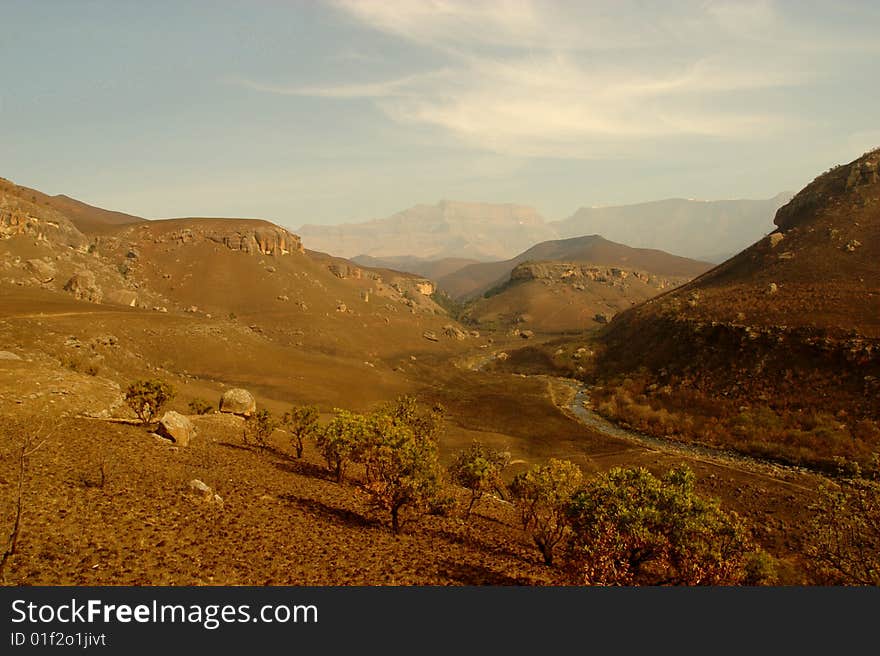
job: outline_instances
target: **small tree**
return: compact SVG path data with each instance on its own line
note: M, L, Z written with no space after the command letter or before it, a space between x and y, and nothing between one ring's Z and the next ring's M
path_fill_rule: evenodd
M407 506L424 512L439 491L440 473L436 443L432 436L418 433L410 424L397 420L389 414L377 413L368 418L367 439L360 457L365 466L366 478L363 487L376 506L390 513L393 533L398 533L401 525L400 512Z
M245 419L244 440L246 444L252 439L262 450L266 447L269 439L277 426L277 423L267 409L261 409Z
M164 405L174 398L175 392L169 384L159 380L139 380L130 384L125 393L125 400L127 404L134 412L143 424L149 424L158 416Z
M568 552L570 568L579 583L606 585L718 585L739 583L744 576L751 546L744 526L735 513L726 513L721 509L717 500L700 498L694 491L695 476L686 466L670 470L663 478L657 478L644 468L615 468L591 481L572 497L569 509L573 535Z
M579 467L568 461L551 459L546 465L534 467L528 471L517 475L512 482L511 490L519 506L524 530L529 533L541 553L546 564L552 566L555 548L565 540L569 533L567 510L572 496L582 483L582 473Z
M336 409L336 415L330 423L316 433L316 443L319 450L327 462L329 468L335 475L336 481L341 484L344 480L345 474L348 463L359 456L364 441L367 428L367 421L364 416L344 410Z
M880 586L880 474L866 476L856 465L852 475L835 483L826 483L820 487L818 501L810 507L815 515L804 550L809 568L823 583ZM880 472L880 456L874 456L874 472Z
M473 507L485 493L504 489L502 474L510 460L509 452L497 450L474 441L468 448L459 452L455 457L448 469L452 482L465 488L470 491L470 499L465 511L465 520L469 519Z
M304 441L316 435L318 428L319 414L318 409L313 406L300 406L293 408L283 416L283 422L287 428L291 435L292 444L296 452L296 458L302 458L304 449Z

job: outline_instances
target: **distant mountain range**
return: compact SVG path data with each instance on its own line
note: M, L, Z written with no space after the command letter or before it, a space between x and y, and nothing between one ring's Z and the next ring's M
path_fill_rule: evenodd
M684 199L670 199L637 204L581 209L562 221L548 222L533 208L519 205L442 201L435 205L418 205L384 219L335 225L304 225L298 230L307 248L329 252L344 257L368 256L382 260L397 259L397 266L426 275L424 261L447 259L489 261L506 260L540 242L598 234L608 239L637 247L658 249L690 258L719 262L772 231L774 213L792 197L787 191L765 200L736 200L704 201ZM422 270L411 269L414 264Z

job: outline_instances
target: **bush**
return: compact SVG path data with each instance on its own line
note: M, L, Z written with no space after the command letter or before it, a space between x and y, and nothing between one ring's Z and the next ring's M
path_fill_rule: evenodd
M567 510L572 496L578 489L582 481L582 471L574 464L565 460L550 459L547 465L537 466L526 472L517 475L512 482L511 489L519 507L524 530L529 533L547 565L552 565L556 547L567 538L570 531L567 514Z
M294 407L288 412L284 414L283 419L284 424L291 435L292 444L296 452L296 458L302 458L304 449L304 444L305 440L315 436L318 430L319 413L317 408L313 406L301 406L299 407Z
M419 434L411 425L395 420L391 415L377 414L370 417L370 438L362 456L367 473L363 488L371 498L374 505L390 513L393 533L399 532L401 524L400 513L406 506L417 510L426 511L439 490L439 467L436 442L425 434Z
M811 540L804 547L808 566L822 583L880 586L880 474L866 477L856 465L851 476L836 483L826 483L819 489L819 500L810 507L815 514L809 535ZM875 455L874 462L875 472L880 470L880 457Z
M746 530L736 514L722 511L717 501L698 497L694 491L694 475L688 468L671 469L663 478L657 478L644 468L616 468L597 477L573 496L568 510L573 534L568 551L569 568L578 582L584 584L615 585L713 585L737 583L743 578L746 559L750 546Z
M262 450L266 447L269 439L277 426L277 422L273 418L270 412L265 409L261 409L245 419L244 440L246 444L252 439Z
M364 442L367 428L366 417L345 410L335 409L336 415L325 428L316 432L316 443L319 450L327 462L328 468L333 471L337 482L341 484L344 480L346 468L351 460L358 455Z
M191 413L201 415L207 414L213 411L213 406L207 401L201 398L196 398L189 402L188 407Z
M494 449L475 441L466 449L459 452L448 469L452 482L465 488L470 491L470 499L465 512L465 519L468 519L474 506L485 493L504 489L502 474L510 460L510 453Z
M158 416L164 406L174 398L175 393L171 385L159 380L139 380L129 385L125 393L125 401L142 423L149 424Z

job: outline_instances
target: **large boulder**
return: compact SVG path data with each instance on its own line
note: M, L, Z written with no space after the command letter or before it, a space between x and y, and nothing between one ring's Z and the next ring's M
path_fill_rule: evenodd
M186 447L196 435L196 430L193 424L186 416L174 411L167 411L160 420L157 432L160 436L173 440L177 445Z
M239 388L234 388L227 391L222 395L219 406L220 412L234 414L247 417L253 414L256 410L256 403L252 394L246 390Z
M64 290L74 295L77 299L97 303L101 302L103 295L101 288L98 286L94 273L88 270L84 270L73 275L64 286Z
M113 290L107 294L106 300L111 303L132 307L136 307L138 299L138 293L131 290Z

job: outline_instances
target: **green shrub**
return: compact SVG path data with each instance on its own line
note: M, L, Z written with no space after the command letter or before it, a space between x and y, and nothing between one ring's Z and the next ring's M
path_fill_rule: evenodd
M318 429L319 413L317 408L313 406L300 406L293 408L283 416L283 422L287 429L291 435L292 444L296 452L296 458L302 458L304 449L305 440L314 437L317 433Z
M589 482L572 497L568 510L573 534L568 550L569 569L578 583L606 585L713 585L737 583L742 580L750 542L744 526L736 514L723 512L716 500L704 499L695 494L693 472L683 467L671 470L659 479L643 468L615 468Z
M174 398L175 394L173 387L163 381L157 380L139 380L130 384L125 393L125 401L142 423L147 424L154 420L159 414L164 406Z
M269 411L265 409L260 409L245 419L245 423L244 440L246 444L252 439L261 449L266 447L269 439L277 426L276 422Z
M808 566L821 582L835 584L880 586L880 473L880 457L874 455L874 476L864 475L857 465L850 465L851 475L836 482L829 482L820 487L818 501L810 507L814 517L804 548Z
M510 453L493 449L475 440L468 448L459 452L455 457L448 469L452 482L465 488L470 491L470 498L465 513L465 519L468 519L473 508L483 495L496 490L500 491L504 489L502 474L510 461Z
M351 460L358 455L366 438L367 422L365 416L336 408L336 416L321 430L316 432L316 445L327 463L328 467L335 475L336 481L341 484L344 480L346 469Z
M517 475L512 482L511 489L520 510L522 524L525 531L529 533L547 565L552 565L556 547L567 538L570 532L567 512L572 496L578 489L582 481L582 473L579 467L569 461L550 459L547 465L533 467L528 471Z

